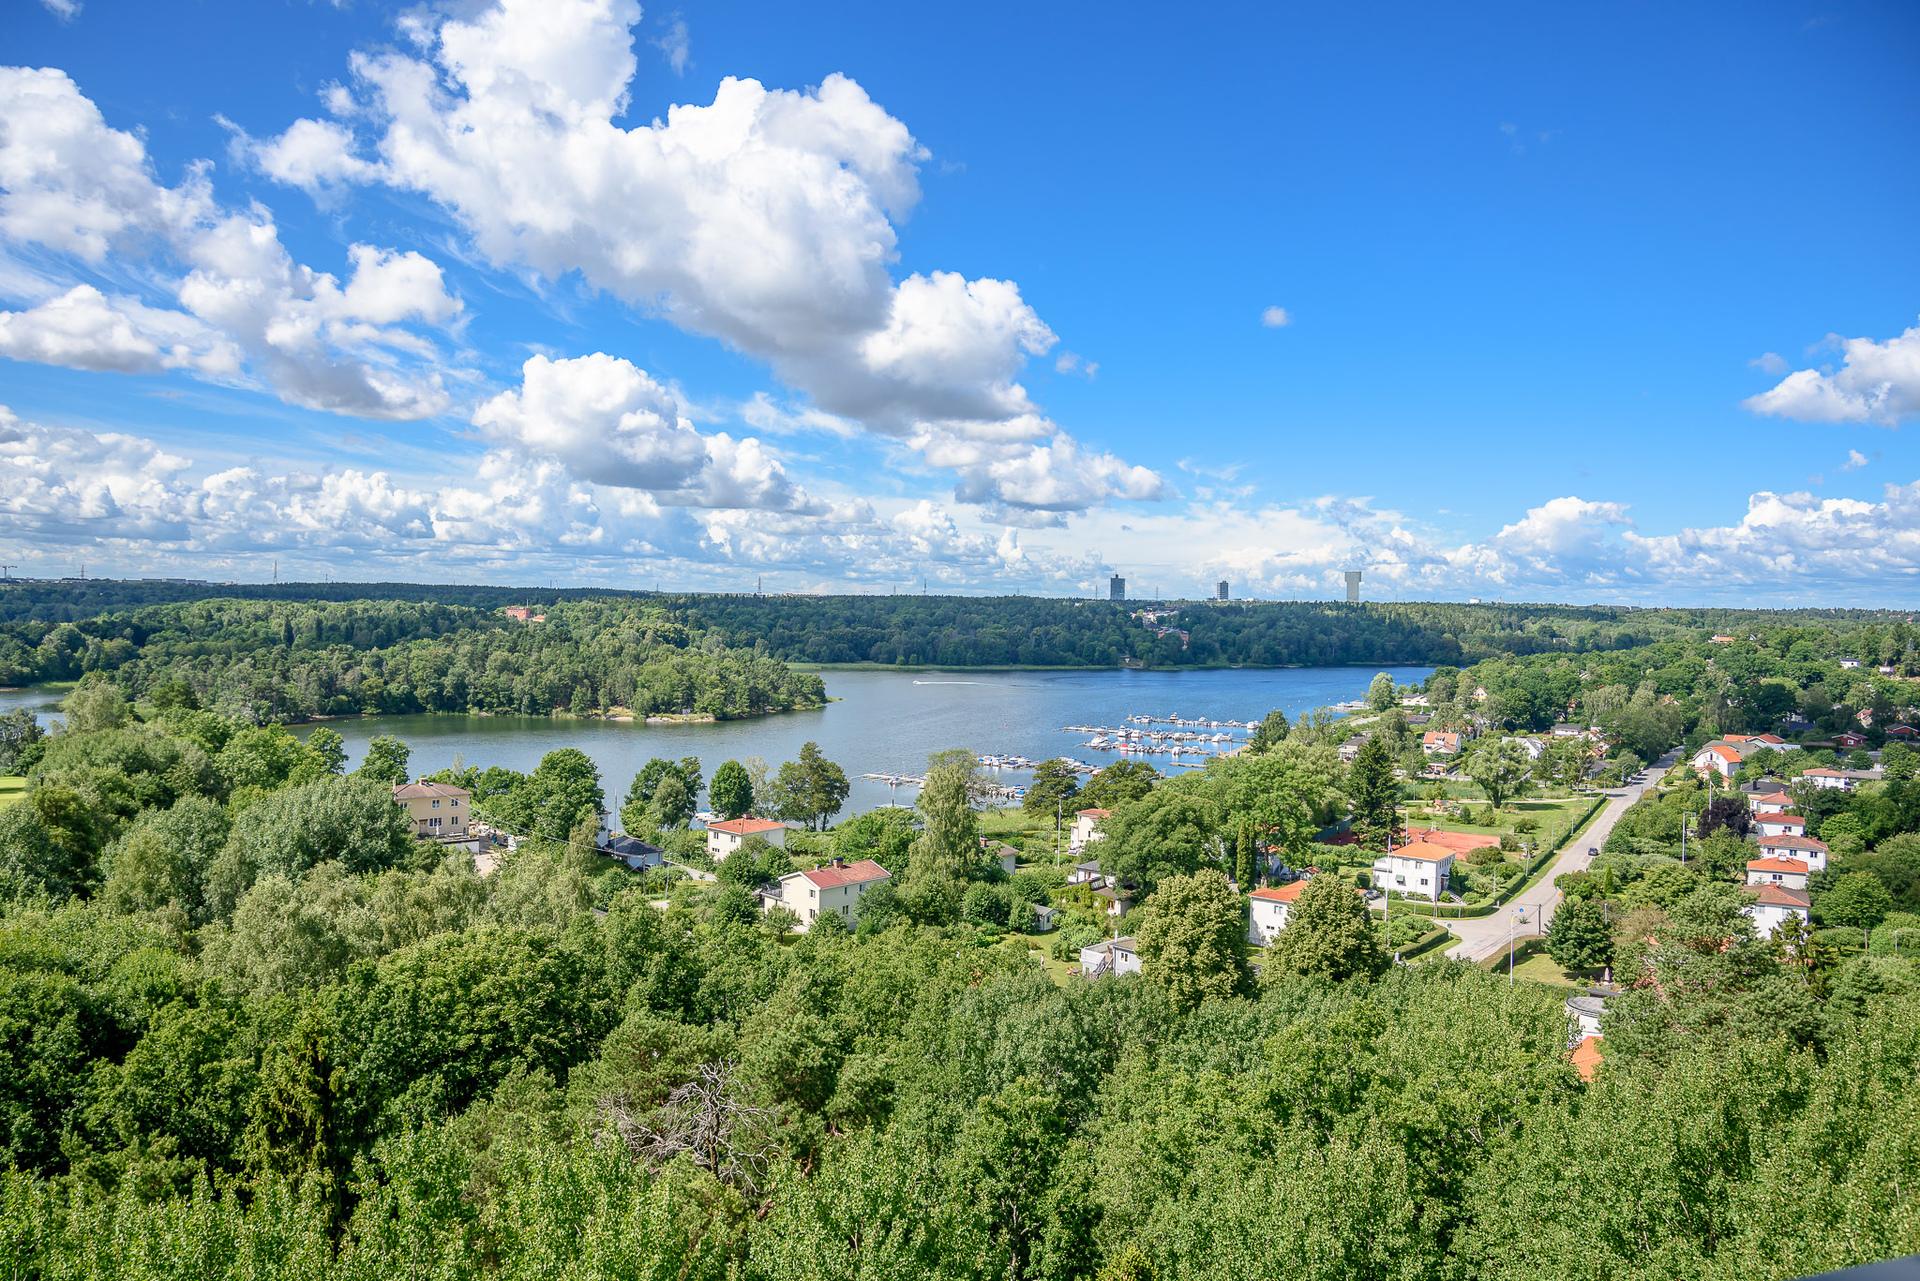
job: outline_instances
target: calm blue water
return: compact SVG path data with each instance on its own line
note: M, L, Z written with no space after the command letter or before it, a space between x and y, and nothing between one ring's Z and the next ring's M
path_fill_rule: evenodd
M1087 735L1063 732L1066 725L1118 725L1130 714L1180 715L1185 718L1254 721L1278 707L1292 719L1309 710L1360 697L1378 668L1308 668L1272 670L1034 672L828 672L823 675L833 702L821 710L716 724L659 726L570 719L428 715L365 718L330 723L345 738L351 762L358 763L371 736L397 735L412 747L411 771L429 773L456 763L530 771L544 753L566 746L581 749L598 764L609 799L617 800L649 757L698 757L707 778L724 759L758 756L773 765L796 756L803 742L813 740L848 773L853 786L847 813L912 798L911 790L863 779L861 774L918 772L932 752L954 747L1039 760L1061 754L1101 765L1121 758L1084 748ZM1430 668L1390 668L1400 683L1419 682ZM1027 774L1004 770L1004 782L1024 785ZM1148 757L1165 772L1167 757Z
M1176 715L1194 719L1255 721L1277 707L1290 716L1362 696L1376 669L1355 667L1264 670L1035 672L829 672L823 675L834 701L821 710L716 724L663 726L570 719L428 715L362 718L329 723L346 739L350 762L357 764L372 736L392 733L410 744L412 772L427 774L456 763L531 770L544 753L563 747L579 747L599 765L605 790L616 800L649 757L698 757L707 776L725 759L759 756L773 765L794 757L809 738L846 770L854 786L847 813L912 798L912 792L861 778L864 773L918 773L932 752L954 747L1039 760L1060 754L1101 765L1122 758L1085 748L1086 735L1063 731L1067 725L1119 725L1132 714ZM45 724L59 699L45 690L0 691L0 712L32 706ZM1400 683L1418 683L1430 668L1390 668ZM1025 784L1025 772L1007 770L998 775L1008 784ZM1165 772L1173 772L1163 755L1147 758Z

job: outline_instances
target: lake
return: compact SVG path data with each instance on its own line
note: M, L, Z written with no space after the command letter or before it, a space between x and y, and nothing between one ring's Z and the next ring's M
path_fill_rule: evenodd
M830 671L822 673L833 701L822 709L731 722L671 725L506 716L417 715L374 717L329 722L346 740L350 763L357 764L372 736L389 733L409 743L413 774L431 773L456 763L530 771L547 751L575 746L596 761L611 808L616 809L634 775L650 757L698 757L707 779L722 761L758 756L776 767L811 739L847 772L853 788L845 814L912 799L912 789L864 779L863 773L919 773L932 752L950 748L1037 760L1063 755L1103 765L1121 757L1085 748L1088 734L1065 732L1068 725L1118 726L1135 714L1255 722L1276 707L1293 719L1313 709L1361 697L1378 668L1343 667L1183 671L955 672ZM1401 684L1421 681L1430 667L1389 668ZM1025 771L995 771L1006 784L1025 784ZM1167 756L1145 758L1168 773Z

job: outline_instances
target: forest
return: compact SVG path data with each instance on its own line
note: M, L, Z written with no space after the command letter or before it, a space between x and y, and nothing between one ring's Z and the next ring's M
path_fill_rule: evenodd
M97 672L109 677L131 697L192 704L264 723L301 721L318 716L414 712L691 714L726 719L820 705L825 696L821 680L750 647L729 646L711 631L676 620L657 606L631 601L570 601L551 606L538 624L466 605L365 599L331 602L210 599L137 608L74 622L16 622L0 625L0 683L66 680Z
M0 584L0 682L51 679L32 654L48 632L66 623L91 636L140 617L175 617L152 606L224 601L287 602L410 618L402 609L448 610L497 619L503 606L532 606L570 617L642 616L675 622L693 637L717 636L732 647L798 663L958 666L1255 666L1377 664L1467 665L1499 656L1629 650L1663 639L1699 639L1714 631L1739 633L1799 625L1825 632L1862 630L1886 637L1906 629L1905 615L1870 611L1752 611L1509 604L1278 602L1119 602L1014 596L776 596L652 593L401 584L215 584L91 581Z

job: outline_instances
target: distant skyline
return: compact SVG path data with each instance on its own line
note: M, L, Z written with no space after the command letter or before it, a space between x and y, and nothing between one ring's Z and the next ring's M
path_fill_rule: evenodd
M1920 10L1909 4L1257 7L1178 14L1104 6L639 5L627 0L494 0L413 6L0 0L8 41L0 76L0 559L22 576L270 578L493 582L717 591L968 592L1102 596L1117 572L1133 596L1340 599L1345 569L1364 569L1363 598L1907 607L1920 573Z

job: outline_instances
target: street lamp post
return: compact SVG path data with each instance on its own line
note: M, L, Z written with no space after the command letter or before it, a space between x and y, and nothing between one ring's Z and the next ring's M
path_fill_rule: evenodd
M1520 906L1510 915L1509 942L1509 974L1510 988L1514 986L1514 963L1515 931L1518 924L1526 920L1526 906Z

